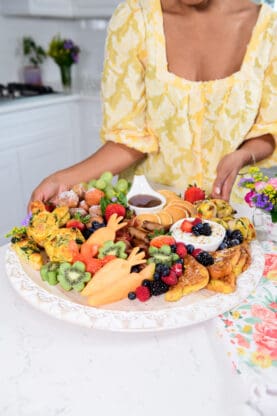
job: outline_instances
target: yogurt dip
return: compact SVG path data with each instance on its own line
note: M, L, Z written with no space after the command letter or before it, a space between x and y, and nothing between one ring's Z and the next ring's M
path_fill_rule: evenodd
M177 242L181 242L187 245L192 244L195 248L200 249L207 251L215 251L219 246L222 242L224 238L226 230L223 226L215 222L207 220L203 220L203 223L209 223L211 227L212 233L210 236L201 235L197 236L192 233L184 232L181 229L181 225L184 220L187 220L193 222L195 218L184 218L174 223L170 229L173 237Z

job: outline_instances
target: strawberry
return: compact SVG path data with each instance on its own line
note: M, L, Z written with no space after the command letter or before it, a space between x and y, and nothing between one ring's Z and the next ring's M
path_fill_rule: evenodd
M137 299L143 302L147 301L151 296L151 294L149 288L145 286L138 286L135 292Z
M168 286L172 286L176 284L177 284L178 280L178 278L176 274L172 269L169 274L165 276L163 276L161 277L162 281L168 285Z
M80 220L73 219L69 220L66 224L66 228L77 228L81 231L84 230L85 226L85 224L83 224Z
M195 257L204 250L200 249L194 249L192 253L192 256Z
M184 220L181 225L181 230L184 232L191 233L192 229L193 226L191 221L187 220Z
M164 245L172 245L176 244L176 243L175 239L171 236L167 235L161 235L153 238L150 242L150 246L157 247L155 248L160 248Z
M184 258L187 254L187 250L185 244L180 242L179 241L176 245L176 253L180 258Z
M169 269L172 271L176 274L177 277L180 277L183 273L183 268L182 264L178 263L176 263Z
M198 224L203 222L202 221L199 217L196 217L192 223L193 226Z
M86 267L86 271L91 273L94 274L103 267L103 263L101 259L93 258L85 258L84 263L85 261Z
M193 203L196 201L202 200L205 199L205 192L200 188L195 185L189 185L189 187L185 190L184 195L184 200Z
M108 221L111 215L115 213L119 216L125 217L126 213L126 210L124 206L120 204L116 203L111 203L109 204L108 204L105 210L105 217L106 221Z

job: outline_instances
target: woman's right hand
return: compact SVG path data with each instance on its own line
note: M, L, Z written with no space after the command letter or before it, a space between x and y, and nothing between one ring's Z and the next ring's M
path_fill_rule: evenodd
M34 190L31 195L28 205L28 212L30 212L30 206L32 202L38 200L38 201L55 203L58 195L62 192L70 189L70 185L63 182L61 178L58 174L54 173L43 180Z

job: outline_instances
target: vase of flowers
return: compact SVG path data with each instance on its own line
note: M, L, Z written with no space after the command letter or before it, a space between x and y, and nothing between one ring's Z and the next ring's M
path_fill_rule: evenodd
M71 69L72 65L77 63L79 59L80 48L70 39L63 39L58 35L53 38L50 43L48 51L48 55L53 58L58 67L59 65L62 84L65 91L68 92L71 90L72 82Z
M37 44L32 37L26 37L28 36L22 38L22 44L23 54L26 61L26 64L23 69L23 75L25 84L37 85L41 85L42 83L41 66L46 58L46 53L43 47Z
M246 175L240 179L238 185L249 190L246 194L244 198L248 205L253 208L253 222L258 234L262 234L261 238L269 238L276 242L277 240L277 177L270 178L263 174L263 173L258 167L251 167Z

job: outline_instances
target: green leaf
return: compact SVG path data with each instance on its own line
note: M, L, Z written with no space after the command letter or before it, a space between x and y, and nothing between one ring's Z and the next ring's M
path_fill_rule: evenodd
M244 322L251 324L254 324L262 321L261 320L260 318L256 318L252 317L250 318L246 318L245 317Z
M103 216L105 213L106 208L111 202L111 200L107 199L109 198L104 197L102 199L101 197L100 204L101 209Z

